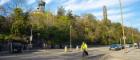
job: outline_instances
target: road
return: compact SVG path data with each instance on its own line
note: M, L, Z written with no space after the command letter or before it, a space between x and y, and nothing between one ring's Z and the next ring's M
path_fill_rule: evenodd
M117 51L110 51L109 52L108 47L95 47L93 48L89 48L88 53L89 51L89 56L85 57L82 57L82 53L81 52L74 49L73 50L72 52L66 52L65 54L64 49L53 49L47 50L49 49L45 50L40 50L28 53L18 54L4 56L0 56L0 60L112 60L110 59L114 60L112 59L121 60L132 60L134 59L139 60L139 57L134 55L136 54L135 53L136 51L138 56L140 52L139 52L140 50L136 49L138 50L135 50L129 49L129 53L125 53L124 55L123 50Z
M108 52L102 51L101 50L105 48L89 48L88 53L89 51L89 56L87 57L82 57L82 53L79 51L74 50L71 52L69 52L65 53L63 49L59 49L49 50L44 50L30 53L22 54L17 54L5 56L0 56L0 60L73 60L71 59L76 60L99 60L99 58L102 58L100 57L104 55Z

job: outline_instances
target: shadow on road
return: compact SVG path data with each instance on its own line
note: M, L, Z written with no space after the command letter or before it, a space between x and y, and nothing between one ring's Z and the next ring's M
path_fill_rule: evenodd
M35 52L39 52L39 50L24 50L23 52L19 53L10 53L7 51L0 52L0 56L8 56L15 55L19 55L30 54Z

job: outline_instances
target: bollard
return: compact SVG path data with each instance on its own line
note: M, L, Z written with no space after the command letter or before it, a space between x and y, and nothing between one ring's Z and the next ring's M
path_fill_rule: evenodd
M67 46L65 46L64 51L65 52L67 52Z
M76 46L76 50L78 51L79 50L79 46Z

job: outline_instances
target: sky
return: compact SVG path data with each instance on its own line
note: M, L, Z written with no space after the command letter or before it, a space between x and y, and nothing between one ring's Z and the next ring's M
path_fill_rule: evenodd
M121 22L120 11L120 9L119 0L44 0L46 3L45 10L49 10L53 12L54 13L56 12L58 7L62 6L67 10L72 10L74 14L78 15L82 15L83 14L88 13L92 14L97 17L97 19L101 20L102 18L103 20L103 6L106 6L108 11L108 18L113 22ZM140 0L121 0L123 9L124 25L130 27L137 28L140 32L140 11L139 13L140 9ZM37 7L38 1L40 0L23 0L26 1L26 4L22 7L26 9L31 9L35 10ZM10 3L14 0L0 0L0 6L6 6L10 5Z

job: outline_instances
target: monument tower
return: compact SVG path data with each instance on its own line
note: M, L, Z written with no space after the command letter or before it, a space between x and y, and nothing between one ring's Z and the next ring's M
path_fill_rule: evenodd
M45 1L41 0L40 0L38 6L38 8L37 8L39 12L43 12L44 14L45 10Z
M103 20L107 21L105 20L109 19L107 17L107 10L106 6L103 6Z

